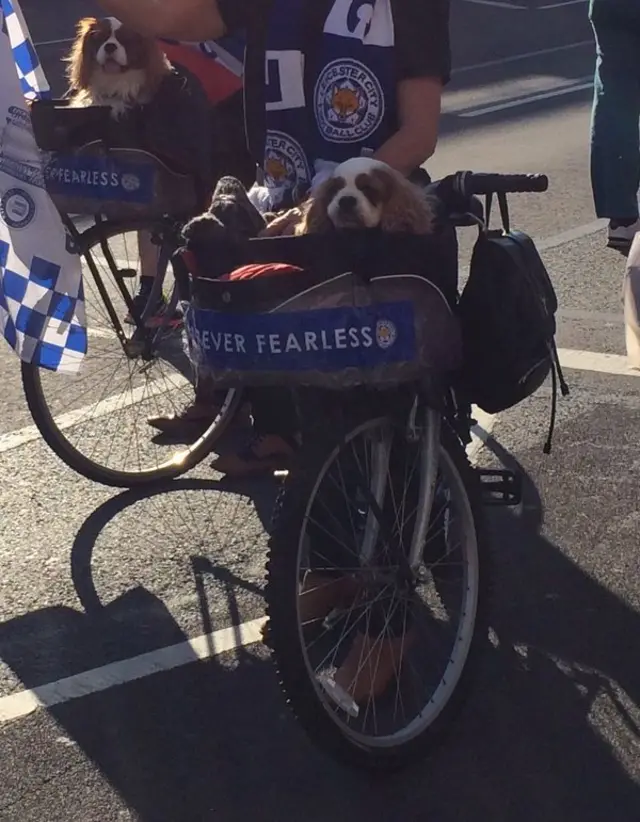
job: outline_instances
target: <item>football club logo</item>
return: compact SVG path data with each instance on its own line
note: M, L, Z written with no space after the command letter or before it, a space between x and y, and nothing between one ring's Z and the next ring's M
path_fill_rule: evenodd
M14 188L9 190L5 193L0 201L0 217L5 224L11 228L16 229L22 229L27 227L31 223L35 216L36 210L35 202L29 193L22 189Z
M330 142L339 143L359 142L371 136L381 124L384 116L384 96L380 82L369 68L356 60L348 59L342 59L331 62L322 72L316 84L315 93L315 109L318 126L323 137Z
M141 183L139 178L137 175L130 173L124 173L121 179L122 186L124 190L131 193L136 191L140 189Z
M299 143L289 135L283 132L272 130L267 133L264 168L266 185L270 188L285 189L290 189L301 185L305 186L309 184L311 179L310 169L306 155Z
M393 346L397 339L397 329L394 323L389 320L381 319L376 323L376 340L377 344L381 349L386 350Z

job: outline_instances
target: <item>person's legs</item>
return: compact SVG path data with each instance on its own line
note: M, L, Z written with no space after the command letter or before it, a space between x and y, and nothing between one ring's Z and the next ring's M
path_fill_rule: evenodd
M151 427L172 438L186 443L193 442L203 435L213 423L218 415L227 395L226 391L216 389L214 384L210 378L196 375L194 399L183 407L170 414L165 414L148 418L147 422Z
M152 242L152 234L147 231L139 231L137 235L140 264L140 279L137 291L133 299L134 306L140 314L146 308L149 300L158 268L160 248ZM156 315L160 315L167 306L161 294L154 309L153 315L148 319L152 320ZM133 324L133 318L128 314L125 318L125 322Z
M640 185L640 17L634 27L632 19L625 27L621 18L603 19L598 14L592 22L596 38L597 56L591 130L591 178L594 201L597 216L610 219L610 244L629 243L635 231L638 218L638 189Z
M299 429L295 406L291 394L288 390L279 388L261 388L248 391L247 396L252 408L253 424L253 435L249 442L238 451L218 457L212 464L213 469L232 477L241 477L266 473L279 469L286 468L295 452L296 444L296 435Z

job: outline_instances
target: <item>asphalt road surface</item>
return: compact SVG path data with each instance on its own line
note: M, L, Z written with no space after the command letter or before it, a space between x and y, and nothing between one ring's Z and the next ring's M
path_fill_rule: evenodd
M537 237L561 301L559 346L572 392L560 405L553 453L543 456L550 393L547 387L516 409L486 423L494 435L479 459L519 467L527 477L522 508L490 517L497 565L492 621L498 641L488 654L467 708L445 744L431 761L400 777L373 782L344 770L315 750L287 713L265 650L255 640L255 620L261 616L266 521L272 491L251 485L234 493L219 487L205 465L188 482L153 496L113 492L75 477L37 438L23 436L29 419L22 397L17 359L0 346L0 786L1 822L187 822L423 820L445 822L636 822L640 816L640 577L638 573L640 381L626 371L620 293L623 259L605 248L605 230L594 218L588 182L588 131L593 51L584 2L454 0L455 77L446 95L443 136L430 171L435 175L462 168L486 171L543 171L552 179L548 194L513 197L514 223ZM62 52L76 17L92 10L81 2L22 0L46 68L60 91ZM223 631L233 624L245 625L240 637ZM218 631L212 651L205 636Z

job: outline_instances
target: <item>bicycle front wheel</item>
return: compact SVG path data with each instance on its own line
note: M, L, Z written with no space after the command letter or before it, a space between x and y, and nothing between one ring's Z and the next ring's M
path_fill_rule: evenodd
M184 349L180 319L176 311L176 286L170 253L159 256L164 261L158 268L154 288L148 297L161 307L143 306L139 314L154 315L154 323L144 333L130 316L132 300L138 289L141 273L138 232L157 233L161 228L154 224L101 223L82 234L84 260L91 258L94 267L83 264L88 333L88 352L77 375L55 373L26 364L21 365L24 392L35 426L54 453L76 472L93 481L110 486L128 488L171 479L188 471L206 457L233 417L241 401L240 391L222 392L220 403L193 442L180 443L164 438L146 424L148 418L175 414L194 398L194 375Z
M340 441L317 441L299 453L298 469L289 476L271 534L266 595L269 622L269 639L282 687L293 711L313 741L340 760L360 768L392 770L410 763L437 744L461 705L468 688L474 660L487 636L488 547L484 537L478 483L458 439L445 429L428 479L425 459L426 437L415 442L387 417L379 417L357 425ZM431 516L423 522L415 567L410 566L411 547L424 505Z

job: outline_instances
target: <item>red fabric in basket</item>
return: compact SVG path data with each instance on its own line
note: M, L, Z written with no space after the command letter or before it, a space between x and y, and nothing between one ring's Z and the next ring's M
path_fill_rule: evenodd
M228 274L222 275L219 279L225 281L234 281L247 279L251 279L263 276L274 276L285 274L301 272L303 269L296 266L280 263L264 263L262 264L251 264L240 267ZM195 277L199 277L200 275L195 254L191 250L184 248L180 253L185 264L190 273Z
M273 276L301 272L301 268L287 264L275 263L269 263L265 264L252 264L243 266L226 275L219 278L222 280L228 280L235 281L239 280L252 279L265 276Z

